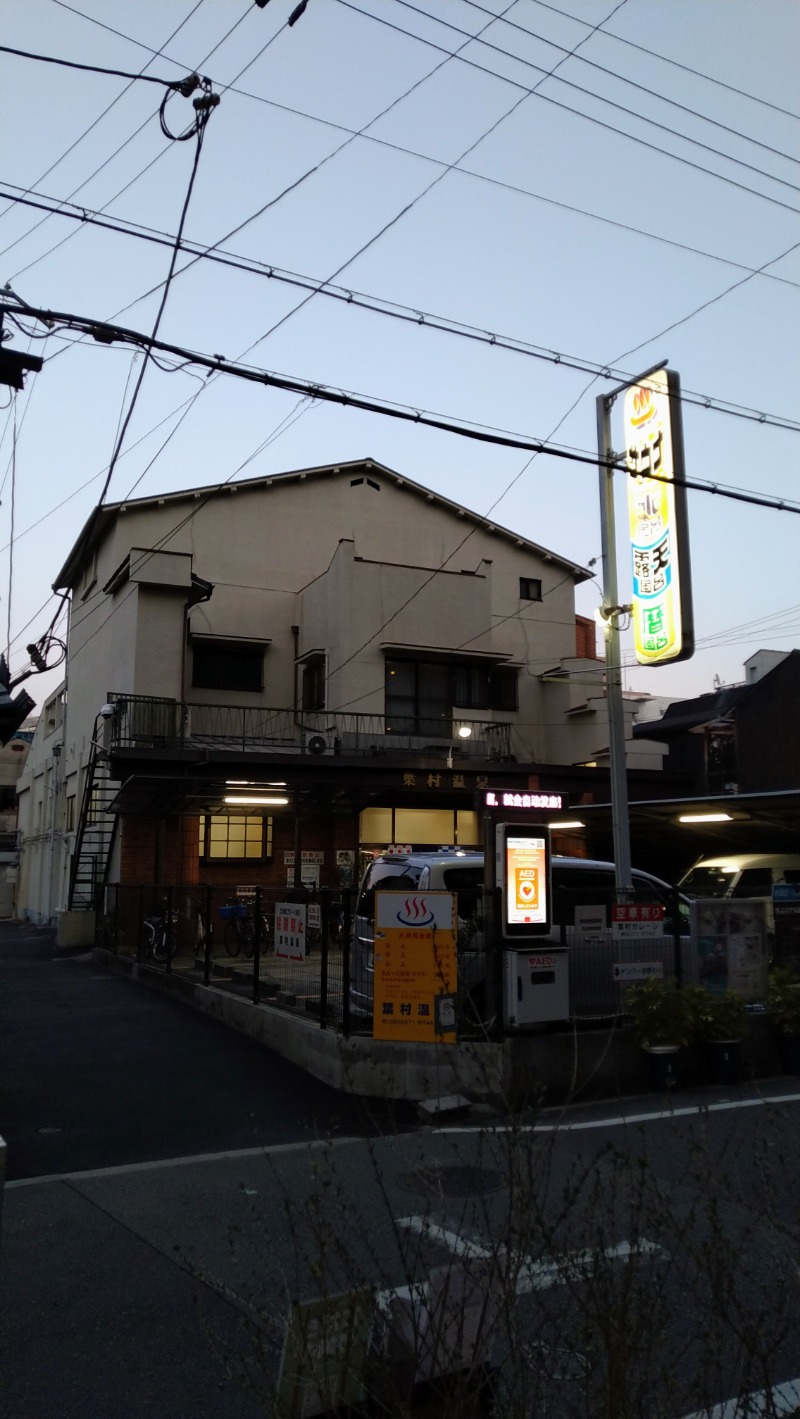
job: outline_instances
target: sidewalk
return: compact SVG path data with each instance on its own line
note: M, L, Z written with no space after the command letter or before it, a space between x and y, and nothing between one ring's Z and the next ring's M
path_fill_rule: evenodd
M235 1303L195 1279L175 1251L175 1237L187 1238L187 1209L193 1219L189 1234L202 1254L225 1243L226 1218L205 1204L210 1167L224 1169L213 1196L232 1196L240 1186L241 1160L271 1146L312 1144L315 1139L365 1133L360 1102L337 1094L262 1046L143 986L97 970L88 956L54 959L50 934L20 923L0 923L0 1132L9 1147L0 1254L0 1414L16 1419L134 1419L147 1415L184 1419L246 1419L263 1412L235 1385L228 1384L200 1319L220 1336L236 1336L242 1319ZM109 1207L105 1188L63 1174L123 1166L114 1186L125 1186L126 1208ZM179 1179L179 1185L159 1188L158 1238L137 1222L157 1178ZM207 1154L222 1155L211 1165L184 1160ZM158 1169L135 1167L155 1160L174 1160Z

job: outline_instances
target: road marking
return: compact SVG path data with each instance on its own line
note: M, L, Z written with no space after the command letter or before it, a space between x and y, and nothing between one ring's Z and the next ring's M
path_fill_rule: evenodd
M55 1182L73 1182L81 1180L121 1176L133 1173L166 1169L191 1165L269 1156L296 1151L337 1147L365 1142L362 1138L345 1136L340 1138L303 1141L197 1155L193 1155L94 1169L43 1175L29 1178L6 1181L5 1191Z
M790 1416L796 1414L800 1404L800 1379L793 1379L771 1389L752 1393L739 1399L732 1399L686 1416L685 1419L759 1419L759 1416Z
M739 1109L800 1102L800 1092L791 1094L762 1096L756 1099L735 1100L626 1115L615 1115L603 1118L570 1123L562 1121L552 1124L518 1125L514 1124L454 1126L444 1127L432 1132L449 1135L459 1134L518 1133L554 1133L590 1130L702 1115Z
M548 1289L553 1285L585 1279L587 1271L600 1256L608 1260L625 1259L638 1255L667 1256L666 1252L660 1246L645 1239L632 1243L626 1240L600 1251L588 1250L568 1254L560 1261L536 1261L508 1251L502 1244L492 1248L439 1225L426 1216L410 1216L395 1219L395 1225L446 1247L457 1256L465 1259L486 1261L496 1257L498 1264L515 1273L515 1289L518 1296Z

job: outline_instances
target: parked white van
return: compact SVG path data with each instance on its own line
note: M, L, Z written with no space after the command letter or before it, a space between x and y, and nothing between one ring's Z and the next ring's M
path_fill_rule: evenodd
M482 920L484 853L450 848L436 852L424 851L403 855L388 854L375 857L364 873L354 912L350 968L350 1009L356 1017L373 1015L373 967L375 891L449 891L457 893L458 965L460 1006L465 1023L477 1024L486 1019L486 961ZM585 1016L615 1014L616 995L612 987L613 946L610 929L610 909L615 900L615 865L605 861L554 856L551 861L552 929L536 945L574 946L576 906L604 906L608 939L594 945L579 969L570 972L572 1010ZM683 936L689 931L689 902L663 881L645 872L633 869L634 904L663 905L665 915L657 933L664 941L665 955L671 955L671 939L676 927ZM678 923L673 920L676 899L678 903Z
M771 898L773 886L785 883L800 884L800 854L728 854L700 859L684 876L679 883L680 890L690 898Z

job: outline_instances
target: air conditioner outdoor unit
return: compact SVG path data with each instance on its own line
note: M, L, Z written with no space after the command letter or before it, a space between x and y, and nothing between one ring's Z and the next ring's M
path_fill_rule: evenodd
M322 731L306 731L304 738L304 753L314 756L333 755L335 751L335 736L333 730L324 730Z

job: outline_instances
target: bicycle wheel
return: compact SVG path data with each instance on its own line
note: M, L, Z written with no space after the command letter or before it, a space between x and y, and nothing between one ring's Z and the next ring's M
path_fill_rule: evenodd
M225 950L230 957L235 957L239 955L242 943L240 920L234 917L226 921L224 935Z
M153 959L160 963L166 962L174 953L174 949L166 923L160 922L154 925L151 948Z

